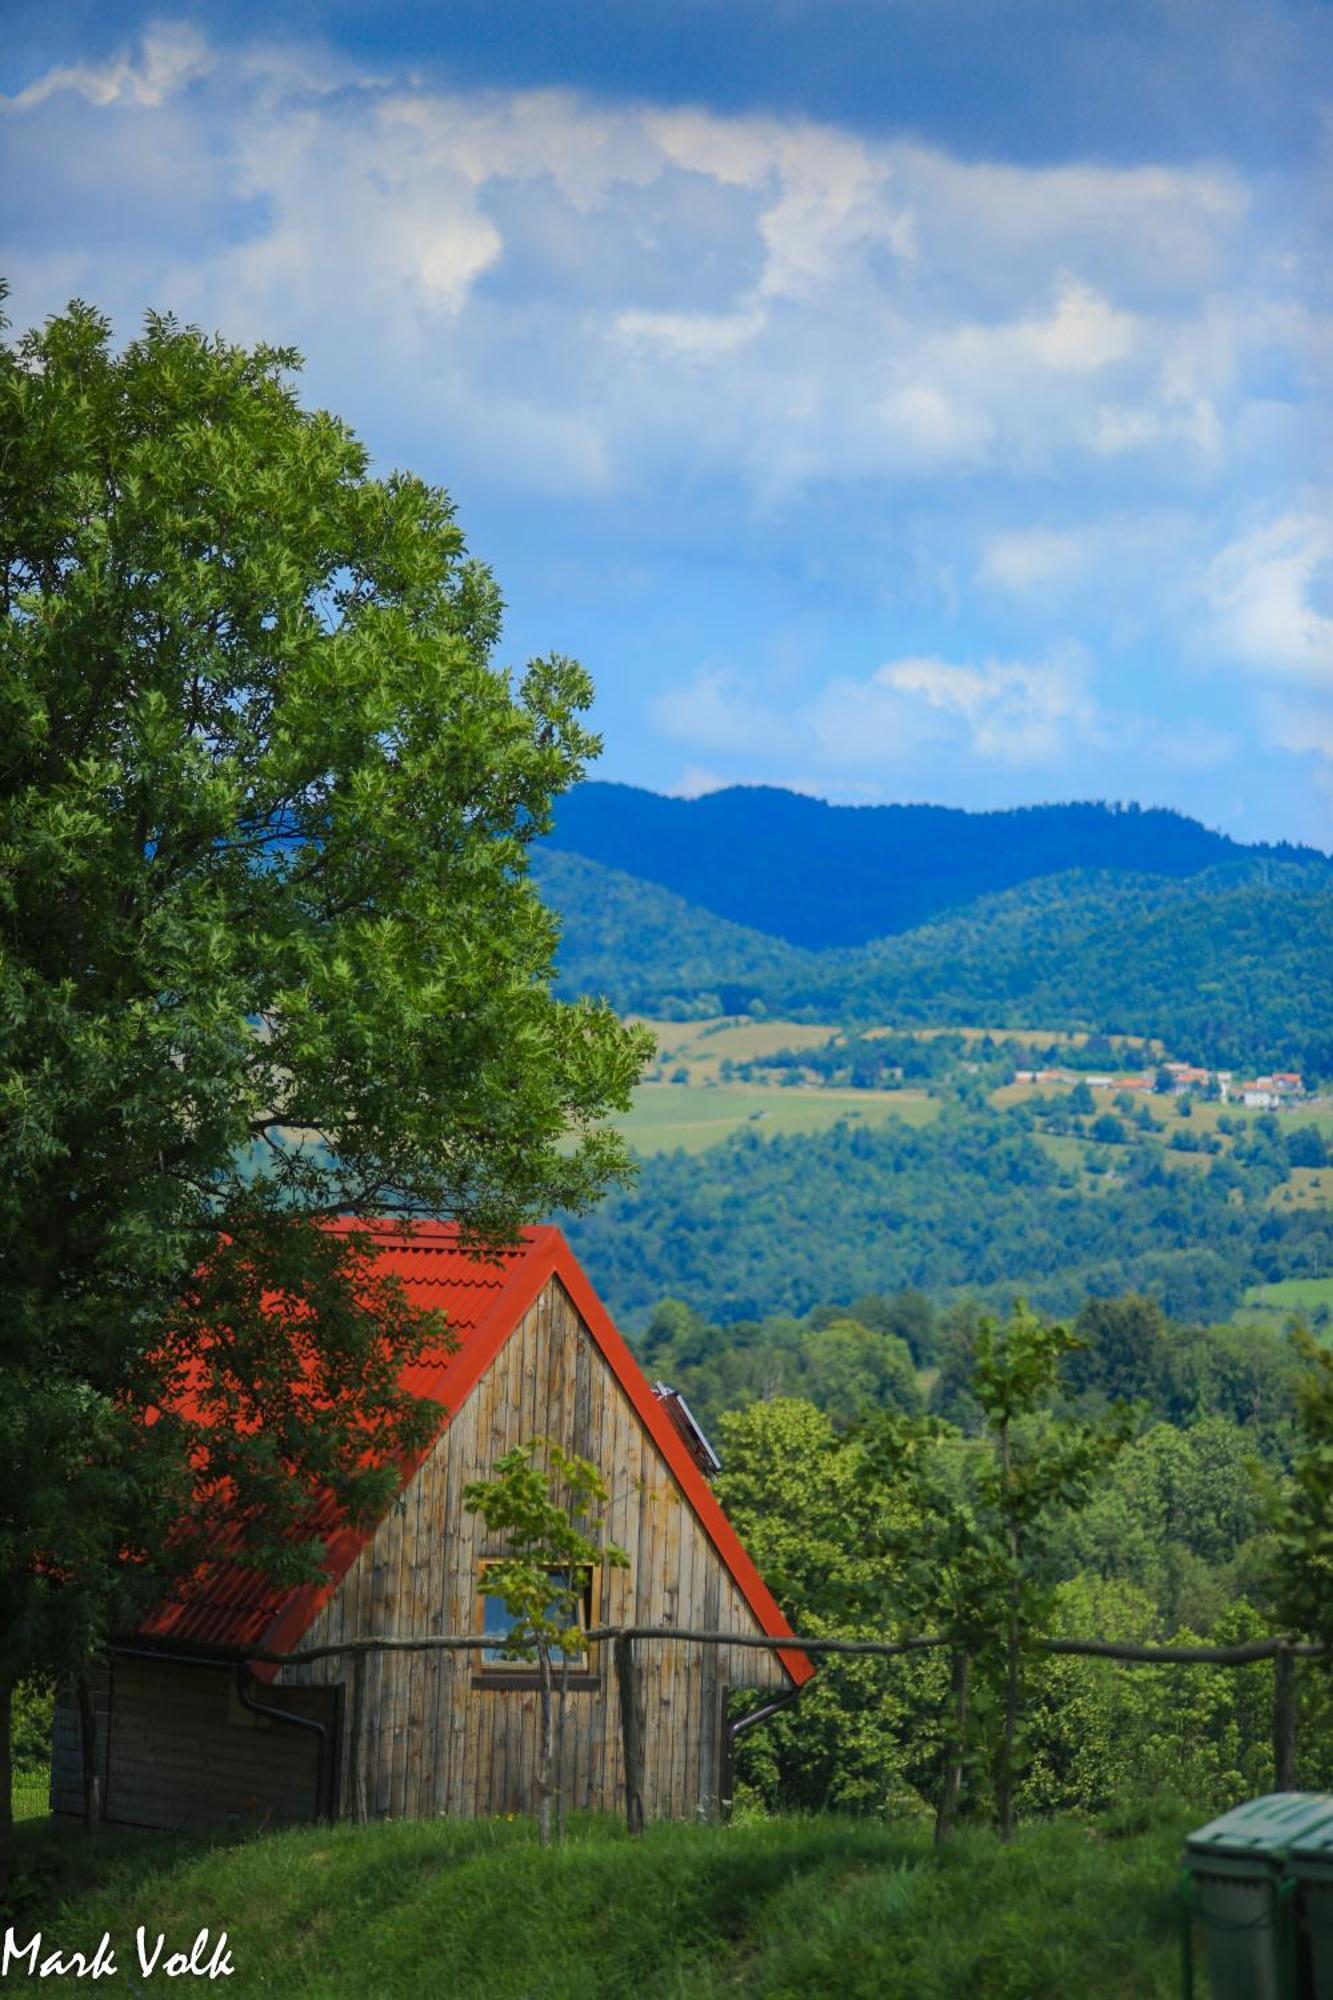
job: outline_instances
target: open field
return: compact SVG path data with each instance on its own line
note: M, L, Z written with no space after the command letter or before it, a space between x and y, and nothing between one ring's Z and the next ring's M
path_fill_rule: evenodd
M19 1827L19 1867L40 1892L23 1906L21 1942L40 1926L52 1946L90 1951L107 1930L120 1973L136 1974L135 1926L187 1952L201 1927L228 1932L233 2000L261 1994L296 2000L417 2000L422 1993L447 1993L451 2000L587 2000L588 1995L637 1995L639 2000L796 2000L1065 2000L1075 1992L1127 2000L1170 2000L1178 1993L1177 1860L1182 1834L1202 1816L1173 1807L1131 1831L1069 1819L1021 1828L1010 1848L983 1832L964 1832L942 1850L932 1850L927 1826L825 1816L745 1820L731 1826L656 1825L633 1842L612 1821L578 1820L565 1844L542 1851L528 1822L430 1821L308 1828L235 1841L103 1832L86 1842L75 1828Z
M1243 1317L1284 1318L1293 1313L1312 1315L1322 1307L1333 1313L1333 1275L1332 1277L1291 1279L1250 1287L1246 1293L1241 1313Z
M1145 1104L1156 1126L1165 1133L1178 1127L1205 1133L1217 1133L1220 1119L1249 1123L1270 1115L1277 1117L1281 1129L1287 1133L1303 1125L1313 1125L1328 1137L1333 1137L1333 1106L1324 1101L1286 1107L1272 1114L1239 1104L1192 1099L1190 1111L1182 1117L1180 1106L1187 1100L1139 1092L1131 1094L1136 1111ZM991 1092L990 1100L998 1109L1066 1097L1075 1084L1014 1082ZM1097 1115L1106 1110L1121 1115L1115 1108L1116 1091L1100 1089L1092 1093Z
M1298 1168L1291 1169L1287 1182L1274 1189L1268 1198L1268 1206L1275 1209L1318 1208L1333 1205L1333 1168Z
M863 1030L869 1035L902 1032L924 1041L947 1035L959 1035L967 1042L981 1041L988 1037L995 1042L1011 1041L1026 1047L1053 1047L1082 1048L1091 1038L1090 1032L996 1026L947 1026L922 1027L913 1025L898 1029L887 1027ZM1164 1053L1163 1043L1151 1037L1117 1033L1112 1039L1114 1046L1125 1051L1134 1051L1144 1065Z
M686 1152L702 1152L746 1124L762 1134L805 1135L822 1132L844 1119L876 1126L896 1117L918 1126L938 1115L940 1103L919 1091L869 1091L747 1084L647 1083L636 1089L632 1110L613 1121L637 1152L648 1154L683 1148Z
M823 1048L842 1032L834 1025L744 1016L691 1022L647 1021L659 1040L658 1057L635 1095L632 1111L614 1121L637 1152L650 1155L679 1148L698 1154L747 1125L765 1134L816 1135L844 1119L878 1125L895 1116L919 1126L936 1116L941 1099L922 1089L859 1090L810 1082L792 1086L773 1077L738 1081L722 1065L762 1062L782 1050ZM1170 1173L1199 1174L1232 1150L1234 1138L1219 1125L1245 1126L1268 1114L1239 1105L1192 1100L1182 1116L1183 1100L1156 1095L1134 1095L1132 1115L1118 1111L1111 1091L1097 1091L1089 1121L1109 1112L1127 1122L1146 1107L1152 1128L1129 1126L1132 1140L1155 1139ZM1076 1175L1081 1194L1104 1191L1119 1184L1117 1147L1077 1135L1038 1134L1041 1144L1063 1171ZM1276 1211L1333 1207L1333 1169L1296 1168L1268 1202ZM1066 1095L1071 1085L1025 1084L1005 1085L990 1094L995 1109L1041 1104ZM1284 1132L1312 1124L1333 1140L1333 1105L1324 1102L1284 1109L1276 1114ZM1218 1152L1183 1151L1169 1144L1176 1132L1218 1139ZM1086 1036L1010 1030L1019 1041L1078 1043ZM912 1029L914 1039L928 1040L942 1032L958 1032L975 1041L988 1030Z
M648 1019L643 1022L657 1036L658 1054L652 1075L666 1077L679 1068L687 1069L692 1084L718 1080L721 1061L748 1062L761 1060L783 1050L821 1048L842 1032L836 1025L801 1023L781 1019L757 1020L744 1016L689 1022Z
M651 1029L659 1045L653 1076L668 1077L678 1068L687 1069L691 1083L717 1079L722 1061L757 1062L785 1050L803 1050L824 1047L845 1031L836 1024L733 1016L686 1022L634 1016ZM961 1036L965 1041L1008 1040L1032 1047L1080 1047L1088 1040L1087 1034L1049 1030L973 1027L933 1027L856 1024L855 1033L869 1038L900 1033L925 1042L946 1034ZM1123 1036L1115 1038L1127 1050L1141 1052L1143 1062L1152 1060L1160 1045L1141 1037Z

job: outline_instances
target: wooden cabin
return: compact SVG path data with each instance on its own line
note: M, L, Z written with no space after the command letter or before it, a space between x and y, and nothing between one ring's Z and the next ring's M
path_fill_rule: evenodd
M534 1804L539 1700L534 1668L503 1659L501 1643L485 1651L366 1655L357 1731L350 1728L352 1663L343 1655L295 1669L247 1665L247 1649L280 1652L368 1637L492 1632L503 1607L478 1591L485 1564L504 1550L462 1505L463 1490L512 1447L542 1433L599 1466L610 1490L605 1537L629 1553L629 1568L602 1567L584 1594L590 1626L634 1624L789 1637L791 1631L708 1486L708 1456L675 1397L649 1385L557 1228L528 1230L520 1247L485 1263L463 1253L449 1225L372 1225L411 1302L441 1311L459 1346L421 1357L403 1384L440 1404L439 1430L373 1531L328 1523L323 1581L281 1591L240 1567L220 1570L111 1651L95 1691L100 1806L107 1821L168 1828L237 1821L269 1825L348 1813L355 1793L349 1753L354 1736L369 1816L488 1815L526 1811ZM645 1640L637 1644L645 1817L684 1817L716 1811L727 1777L727 1694L744 1689L793 1694L815 1670L800 1652ZM618 1694L609 1644L600 1643L570 1663L564 1789L570 1809L620 1810L625 1785ZM83 1810L79 1731L72 1707L57 1709L52 1786L55 1811Z

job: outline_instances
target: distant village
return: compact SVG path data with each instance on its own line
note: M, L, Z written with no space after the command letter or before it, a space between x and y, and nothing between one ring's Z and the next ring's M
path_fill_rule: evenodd
M1301 1073L1283 1071L1239 1081L1231 1070L1211 1070L1179 1062L1164 1062L1152 1070L1126 1074L1097 1074L1061 1068L1015 1071L1017 1083L1074 1085L1081 1082L1094 1091L1154 1093L1179 1096L1198 1095L1255 1108L1274 1110L1310 1100Z

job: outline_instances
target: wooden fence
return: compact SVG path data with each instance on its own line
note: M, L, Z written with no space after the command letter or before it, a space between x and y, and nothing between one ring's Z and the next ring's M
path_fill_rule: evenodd
M642 1730L635 1645L642 1642L673 1642L833 1656L897 1657L940 1648L965 1659L954 1634L913 1635L891 1640L820 1637L749 1635L670 1626L600 1627L588 1630L588 1643L611 1643L616 1674L624 1759L626 1820L631 1833L641 1832L644 1824ZM1039 1638L1027 1641L1026 1650L1049 1655L1107 1659L1131 1665L1204 1665L1235 1668L1268 1660L1275 1662L1272 1731L1275 1791L1293 1789L1296 1745L1295 1663L1298 1658L1325 1658L1327 1646L1280 1636L1226 1646L1140 1644L1070 1638ZM472 1635L365 1638L282 1653L259 1651L246 1655L250 1662L278 1666L298 1666L333 1657L348 1657L351 1669L348 1759L353 1819L367 1818L364 1754L365 1712L365 1659L374 1652L424 1652L492 1647L494 1639ZM947 1831L950 1787L956 1792L955 1774L946 1772L946 1803L936 1830Z

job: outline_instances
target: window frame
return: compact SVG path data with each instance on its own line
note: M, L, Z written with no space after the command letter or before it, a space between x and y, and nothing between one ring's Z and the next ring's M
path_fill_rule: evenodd
M479 1648L474 1661L472 1687L538 1688L542 1685L539 1663L534 1659L487 1659L485 1649ZM581 1653L566 1660L551 1658L552 1684L559 1684L566 1676L569 1689L600 1687L599 1646L585 1643ZM602 1566L598 1561L571 1565L553 1563L545 1566L552 1572L571 1567L585 1571L588 1580L579 1604L581 1629L585 1632L600 1621ZM478 1579L476 1592L477 1618L476 1631L484 1633L486 1604L501 1601L481 1591L481 1579L487 1568L512 1559L501 1554L477 1558Z

